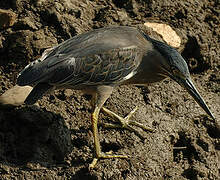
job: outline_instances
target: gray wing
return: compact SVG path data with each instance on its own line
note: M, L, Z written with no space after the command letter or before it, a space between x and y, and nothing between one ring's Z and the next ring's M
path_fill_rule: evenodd
M72 68L70 68L71 64L64 67L59 73L55 73L52 79L54 79L50 83L55 85L66 86L88 85L111 84L115 84L119 83L134 74L135 74L135 70L139 65L142 59L142 52L135 47L127 47L129 48L116 49L88 56L77 58L75 59Z
M118 83L126 79L130 73L133 73L140 63L142 59L143 52L136 47L131 47L116 49L111 50L100 53L94 54L88 56L80 57L66 56L62 55L52 58L57 58L57 60L50 63L44 61L31 67L26 68L21 74L18 78L18 85L32 84L41 82L46 83L57 86L75 86L81 84L90 85L107 84L111 84ZM20 78L29 80L28 82L22 81L22 84ZM28 79L32 76L32 82ZM35 75L38 74L38 76Z
M56 85L67 84L71 85L84 84L92 84L105 83L105 84L122 81L127 75L136 69L140 62L143 54L143 48L146 43L145 39L135 28L123 27L114 27L112 28L105 28L89 32L72 38L60 44L44 54L41 59L36 60L26 67L19 75L17 81L18 85L27 85L44 82Z

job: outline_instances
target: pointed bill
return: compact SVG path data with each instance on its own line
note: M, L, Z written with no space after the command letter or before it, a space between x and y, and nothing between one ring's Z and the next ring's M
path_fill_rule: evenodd
M189 93L203 109L211 118L215 120L215 118L213 114L211 112L203 99L193 84L192 80L190 79L192 78L186 78L186 80L182 80L179 82Z

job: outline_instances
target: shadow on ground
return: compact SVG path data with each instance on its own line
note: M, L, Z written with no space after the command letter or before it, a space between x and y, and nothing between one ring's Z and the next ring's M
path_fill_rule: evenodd
M6 163L18 165L24 165L29 162L43 163L44 166L48 164L52 165L58 164L63 162L66 155L71 152L72 145L71 140L71 136L70 132L66 126L64 120L61 116L37 107L20 107L18 108L8 109L1 112L0 119L0 144L1 148L0 152L0 160L2 163Z

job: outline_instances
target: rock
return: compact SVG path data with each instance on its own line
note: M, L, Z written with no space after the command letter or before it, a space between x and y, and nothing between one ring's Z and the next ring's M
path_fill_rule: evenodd
M24 101L33 88L29 86L19 86L17 85L8 90L0 96L0 106L18 106L23 104L24 102Z
M0 9L0 29L9 28L7 27L13 26L14 23L16 19L16 14L13 12L9 10Z
M39 6L43 5L46 1L47 0L35 0L35 4L38 6Z
M4 46L5 51L8 53L8 61L14 62L26 65L33 57L33 50L32 45L33 37L34 33L32 31L28 30L18 30L20 31L12 32L10 35L6 40L7 44L7 46ZM16 57L15 55L16 53Z
M3 48L3 41L6 39L4 37L0 35L0 49Z
M119 17L119 19L123 22L128 20L128 15L126 11L117 11L117 13Z
M48 29L49 28L43 28L45 29L41 29L37 31L36 30L34 34L33 35L33 41L31 42L33 47L36 49L37 54L41 54L41 50L43 49L47 49L56 45L57 45L57 40L53 35Z
M181 43L181 39L177 34L169 25L160 23L155 23L147 22L145 23L144 24L144 25L151 28L155 31L162 36L164 41L171 46L176 48L179 47L180 47Z
M71 97L73 95L73 91L71 89L67 89L64 91L64 95L67 97Z
M160 41L165 42L162 36L162 35L155 31L151 28L147 26L146 26L143 24L137 24L139 25L135 26L136 27L140 30L144 32L146 34L152 38L153 38Z
M57 41L53 34L49 31L47 27L43 28L45 29L41 29L34 32L30 30L21 30L11 33L9 38L7 40L7 46L4 47L6 52L8 53L8 59L12 62L19 63L25 65L29 62L35 60L38 55L42 54L42 50L49 48L53 46L57 45ZM16 56L13 55L16 54Z
M17 19L19 20L15 23L14 27L17 29L24 29L33 30L37 30L41 27L40 23L36 23L36 22L33 17L23 17L25 18Z

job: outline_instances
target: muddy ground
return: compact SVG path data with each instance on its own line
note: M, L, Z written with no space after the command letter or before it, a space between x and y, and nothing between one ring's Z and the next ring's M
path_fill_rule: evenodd
M93 170L89 171L88 166L93 156L93 143L90 118L91 108L87 97L76 91L57 91L53 94L45 96L38 102L39 106L28 107L0 108L0 179L127 179L220 179L220 133L215 124L183 89L176 83L168 79L163 82L153 85L148 88L130 86L123 86L116 89L104 106L123 116L130 112L135 106L139 108L133 119L155 129L154 133L139 131L146 139L142 139L133 133L125 130L120 130L99 128L101 143L104 152L111 151L120 154L126 154L131 157L127 160L119 159L101 160ZM26 64L40 56L44 50L73 36L92 29L112 25L125 25L136 26L148 21L166 23L174 28L182 40L182 45L179 49L189 65L195 84L218 121L220 117L220 21L219 15L220 11L220 4L218 0L194 0L178 1L168 0L164 1L158 0L111 0L107 1L85 0L80 1L74 0L47 1L43 0L1 0L0 9L11 9L17 16L14 25L10 27L5 27L0 30L0 95L16 84L16 77L18 73ZM101 113L100 121L108 122L109 118Z

